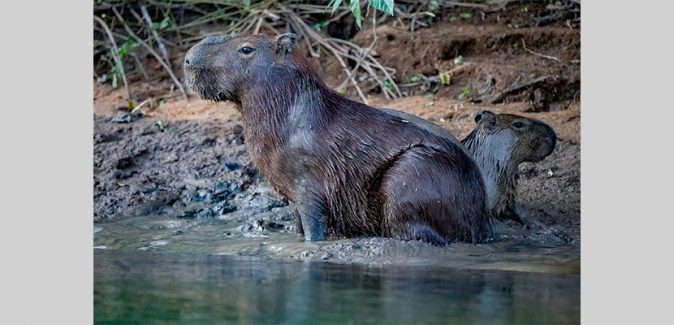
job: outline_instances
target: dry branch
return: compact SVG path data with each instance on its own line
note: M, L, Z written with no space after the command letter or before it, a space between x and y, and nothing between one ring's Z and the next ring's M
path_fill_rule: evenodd
M546 55L536 52L533 51L527 48L526 49L526 45L524 39L522 39L523 48L530 53L541 57L558 61L560 61L558 58L551 56Z
M124 70L122 62L119 56L119 50L113 37L112 33L105 22L100 18L98 16L94 16L94 20L99 23L106 32L111 42L113 47L111 51L115 60L124 83L125 89L127 96L127 100L131 98L130 92Z
M142 16L147 24L149 29L157 42L160 49L165 60L165 61L170 68L172 66L171 65L166 49L159 36L156 30L152 28L152 21L147 10L145 6L144 5L140 7L142 15Z
M116 16L132 38L134 38L137 42L145 47L159 62L166 70L175 83L178 87L185 99L189 99L182 85L175 76L172 70L150 46L143 40L137 36L133 32L128 26L123 18L119 12L113 7L112 9Z
M537 78L530 81L519 84L514 85L496 94L491 94L480 97L476 99L470 100L475 103L476 102L482 102L486 100L491 104L492 104L501 100L508 94L526 87L545 81L555 77L551 75L548 75Z

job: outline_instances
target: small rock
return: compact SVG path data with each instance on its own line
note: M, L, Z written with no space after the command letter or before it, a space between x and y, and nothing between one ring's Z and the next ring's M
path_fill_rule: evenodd
M131 116L129 112L123 111L118 111L117 115L113 118L112 119L111 121L117 123L130 123L131 121Z
M310 250L305 250L300 254L300 258L304 259L311 258L314 254L314 252Z
M106 249L106 246L95 246L92 248L97 249Z
M270 222L267 224L268 228L273 229L283 229L285 226L282 224L274 222Z
M94 227L93 231L94 233L94 234L99 232L103 230L102 228L98 227Z
M150 245L155 246L162 246L167 244L167 242L162 240L158 241L154 241L150 242Z

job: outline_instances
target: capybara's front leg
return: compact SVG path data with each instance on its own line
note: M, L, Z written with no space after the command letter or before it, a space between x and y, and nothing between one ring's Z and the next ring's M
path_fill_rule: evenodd
M302 225L301 217L298 210L297 205L295 205L294 214L295 222L295 226L296 234L303 237L304 233Z
M301 219L301 228L304 234L306 241L322 241L326 240L327 234L327 219L323 201L312 195L307 195L295 202L297 206L296 211L297 211L296 218Z

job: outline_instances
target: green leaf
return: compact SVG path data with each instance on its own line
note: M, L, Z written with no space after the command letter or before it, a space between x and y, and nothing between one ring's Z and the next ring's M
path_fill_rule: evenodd
M421 76L417 75L410 78L411 83L412 82L416 82L421 80Z
M392 0L369 0L368 2L370 6L371 6L378 10L390 14L388 15L393 15L393 11L394 1Z
M440 7L437 1L435 0L431 0L429 4L429 10L431 10L431 12L436 13L439 11Z
M469 13L459 13L459 15L461 18L468 19L472 17L473 16Z
M442 84L447 85L449 85L451 81L451 75L447 72L442 72L439 74Z
M432 93L428 93L423 96L423 97L427 99L433 98L434 95Z
M357 24L360 30L361 28L362 30L361 14L360 1L358 0L350 0L349 7L353 14L356 19Z
M470 92L467 86L463 86L465 87L462 87L462 91L458 96L459 99L463 99L465 96L469 95Z
M392 91L394 90L394 88L392 82L388 80L387 79L384 83L384 84L386 87L388 89Z
M165 17L160 24L159 27L160 30L165 28L168 27L169 23L169 17Z
M165 99L161 99L161 101L160 99L158 105L161 106L165 104Z
M331 13L334 14L334 13L339 6L341 5L342 1L343 0L331 0L329 4L327 5L326 9L331 6L332 6L332 10Z

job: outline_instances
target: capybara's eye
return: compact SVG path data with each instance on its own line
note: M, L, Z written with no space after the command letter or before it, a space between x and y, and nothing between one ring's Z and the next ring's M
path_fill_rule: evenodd
M255 49L247 46L241 47L238 51L243 54L249 54L255 51Z
M518 129L524 128L526 125L526 124L520 121L515 121L517 122L512 123L513 127L517 128Z

